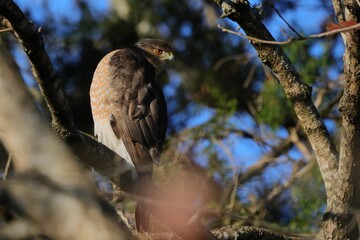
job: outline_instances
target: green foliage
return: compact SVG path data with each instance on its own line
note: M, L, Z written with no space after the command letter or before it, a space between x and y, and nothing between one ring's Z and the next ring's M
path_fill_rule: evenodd
M218 110L217 114L222 117L225 118L232 115L236 112L238 104L238 102L236 98L232 98L230 97L225 93L219 89L217 88L211 88L209 92L209 96L214 99L215 102L218 109Z
M293 110L290 103L286 97L284 92L279 83L273 79L269 79L265 81L262 94L261 95L261 103L259 107L260 109L258 113L259 119L264 123L270 126L271 128L276 129L292 121L294 117Z
M325 54L321 55L320 58L313 57L310 52L313 45L310 40L307 42L295 42L286 46L285 49L286 52L289 57L298 71L303 80L308 84L312 84L321 76L323 68L329 65L329 57Z

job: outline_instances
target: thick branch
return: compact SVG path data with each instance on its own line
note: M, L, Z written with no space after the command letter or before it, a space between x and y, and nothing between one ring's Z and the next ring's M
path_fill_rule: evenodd
M340 178L341 186L339 193L343 200L344 214L350 222L354 214L360 207L360 147L360 60L360 49L359 45L360 39L360 31L353 31L342 35L345 44L344 65L344 72L345 76L344 87L344 93L339 104L339 109L342 115L342 120L340 144L340 155L338 173ZM358 22L360 19L360 7L357 1L342 1L345 11L343 11L347 21L354 21ZM352 239L359 239L359 233L358 226L351 229L347 229L347 238ZM333 1L334 8L336 13L339 18L338 20L342 20L341 15L341 11L338 6L340 1ZM342 228L343 232L346 230Z
M50 111L52 118L52 123L54 128L62 137L64 140L72 136L76 131L72 115L62 90L60 80L54 71L44 47L44 43L40 33L40 29L37 29L34 24L27 19L17 5L9 0L0 0L0 14L5 18L0 18L0 24L12 30L16 38L22 45L31 63L33 74L38 84ZM10 22L6 21L7 18Z
M275 233L260 227L246 226L237 227L235 226L229 226L213 230L212 231L216 238L216 240L239 240L237 239L246 240L254 240L258 239L275 240L279 240L298 239L296 238L288 237L284 235L279 233ZM147 240L181 240L170 233L163 233L161 234L149 234L145 235L140 239Z
M262 62L271 68L279 82L282 86L288 98L293 105L295 112L301 123L303 128L307 135L311 144L317 159L324 182L328 198L328 205L331 209L336 208L337 204L340 200L336 195L336 187L338 183L337 176L337 154L336 149L322 120L311 99L311 88L301 81L302 80L289 59L280 47L272 45L253 42L251 43L257 51ZM244 0L235 2L231 1L227 1L217 0L218 5L222 7L223 11L223 16L228 18L238 23L246 33L247 35L266 40L274 41L273 37L257 16L256 12L251 8L248 2Z
M289 239L289 238L283 235L274 233L265 229L264 229L257 227L242 227L228 226L230 227L226 227L215 230L213 232L216 237L216 239L221 240L230 240L234 239L234 240L238 239L245 240L264 239L273 240L285 240Z

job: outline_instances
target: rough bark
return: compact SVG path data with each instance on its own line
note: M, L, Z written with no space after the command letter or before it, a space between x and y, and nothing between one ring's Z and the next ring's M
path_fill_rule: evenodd
M215 240L239 240L237 239L246 240L255 240L260 239L265 240L282 240L297 239L297 236L289 237L279 233L275 233L260 227L248 226L227 226L227 227L220 228L211 231L215 236ZM181 240L178 237L170 233L166 233L164 234L152 234L140 237L143 240ZM301 239L301 237L298 238Z
M275 233L265 229L257 227L243 227L227 226L229 227L224 227L213 231L214 234L218 240L235 240L239 239L244 240L264 239L271 240L286 240L290 239L290 238L281 234Z
M337 236L336 232L343 232L348 239L359 239L358 218L356 213L360 208L360 149L360 117L359 113L360 109L360 31L352 31L350 32L342 33L343 40L345 44L344 65L344 92L339 104L339 109L342 115L342 119L339 162L338 173L339 179L341 186L339 190L339 194L343 205L343 213L339 216L334 215L326 219L319 235L319 239L341 239L342 236ZM360 7L356 1L333 1L334 8L338 21L349 21L353 20L357 22L360 20ZM338 217L346 220L345 224L339 224ZM334 222L332 218L336 218Z

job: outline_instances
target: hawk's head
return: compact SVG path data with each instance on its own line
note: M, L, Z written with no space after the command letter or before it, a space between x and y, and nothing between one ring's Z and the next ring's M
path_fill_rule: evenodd
M166 63L172 62L174 61L174 57L171 46L165 42L161 40L158 39L142 38L134 45L143 51L144 55L144 56L155 68L157 73L158 73L168 64Z

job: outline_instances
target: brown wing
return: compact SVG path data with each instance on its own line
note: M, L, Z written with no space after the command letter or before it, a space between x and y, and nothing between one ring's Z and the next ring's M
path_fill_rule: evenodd
M115 53L110 60L110 70L112 78L110 84L112 89L109 101L112 115L110 121L113 130L117 138L122 140L138 172L145 172L152 169L152 163L159 163L160 155L166 132L167 124L167 108L163 93L161 89L156 82L155 70L143 57L140 53L132 49L122 49Z

